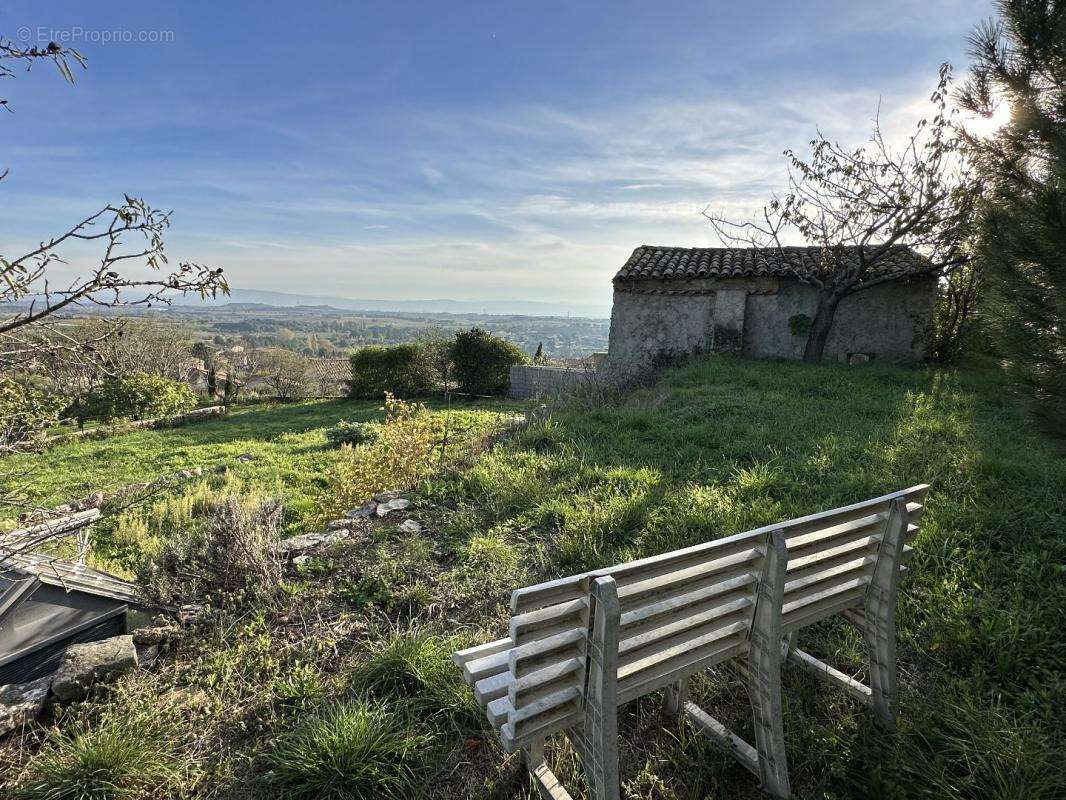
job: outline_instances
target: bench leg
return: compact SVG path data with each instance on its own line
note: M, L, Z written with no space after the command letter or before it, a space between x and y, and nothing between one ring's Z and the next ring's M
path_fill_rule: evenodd
M665 688L664 705L664 710L667 715L671 717L679 717L684 711L689 692L689 677L685 677Z
M524 762L537 786L540 796L546 800L574 800L546 763L544 755L544 741L537 741L526 747L522 751Z
M874 566L872 579L867 591L863 617L865 638L869 647L871 700L876 723L889 730L896 728L895 705L898 678L896 654L896 614L901 562L908 522L905 500L897 499L892 501Z
M781 688L781 677L783 638L781 630L781 609L788 556L783 536L776 530L771 537L762 579L759 585L747 663L740 669L746 679L747 689L753 712L759 775L763 789L774 797L788 798L790 793L787 758L784 739Z
M601 577L594 581L590 591L591 609L591 628L587 643L587 665L585 703L585 716L582 735L582 761L588 784L590 800L619 800L617 711L618 655L620 612L616 584L613 578Z

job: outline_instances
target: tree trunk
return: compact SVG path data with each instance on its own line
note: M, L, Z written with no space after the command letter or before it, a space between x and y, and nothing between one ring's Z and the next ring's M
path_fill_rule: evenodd
M802 361L809 363L816 363L822 360L825 346L833 324L837 307L842 297L835 292L831 292L819 295L818 306L808 336Z

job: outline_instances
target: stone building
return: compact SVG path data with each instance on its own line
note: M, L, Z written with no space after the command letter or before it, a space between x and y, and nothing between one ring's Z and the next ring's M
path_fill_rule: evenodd
M817 247L765 248L691 248L638 246L613 280L613 306L609 340L608 370L618 373L639 371L662 360L695 353L717 351L759 358L801 358L809 328L817 307L817 290L795 278L797 272L820 255ZM839 303L824 354L826 360L864 360L911 361L924 357L935 301L936 277L928 276L894 279L842 299ZM922 258L908 247L896 247L881 268L887 276Z

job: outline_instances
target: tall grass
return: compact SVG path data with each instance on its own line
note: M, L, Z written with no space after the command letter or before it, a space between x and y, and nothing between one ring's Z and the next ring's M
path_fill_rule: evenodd
M270 769L268 780L280 789L285 797L324 800L385 800L416 797L418 791L420 767L424 767L422 753L431 740L426 734L415 732L409 722L382 705L361 701L353 701L330 706L317 715L307 718L290 731L281 734L267 758Z

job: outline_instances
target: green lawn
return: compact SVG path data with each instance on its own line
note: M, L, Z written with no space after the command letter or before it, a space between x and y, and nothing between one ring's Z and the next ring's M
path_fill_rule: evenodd
M337 460L341 451L326 444L323 431L342 419L352 421L381 420L380 403L341 399L259 404L235 408L227 418L189 424L180 428L138 431L102 439L60 444L42 453L6 457L0 467L28 488L30 503L52 506L86 496L95 490L107 491L185 469L225 463L241 478L268 491L277 485L285 498L291 526L315 511L315 500L325 485L324 474ZM454 414L470 416L489 410L507 413L516 406L503 402L456 405ZM247 452L253 460L240 464L234 459ZM0 520L11 513L0 509ZM441 403L430 403L431 407L440 410Z
M288 584L277 607L236 608L156 667L120 683L109 703L83 705L41 744L42 731L11 755L13 784L61 787L92 766L130 789L128 797L187 794L230 798L318 796L328 774L333 797L534 798L517 758L503 754L449 660L450 649L505 633L507 598L516 586L680 547L926 482L933 485L900 600L900 732L882 735L856 701L794 668L784 669L786 739L795 798L980 798L1049 800L1066 796L1066 644L1062 621L1066 600L1066 457L1026 421L996 371L756 362L711 358L669 371L661 382L615 401L572 402L463 467L431 478L413 497L421 532L406 535L387 525L311 562ZM665 720L657 696L628 705L620 717L623 799L688 800L762 797L753 777L695 732ZM297 469L299 484L321 464L320 426L371 409L338 403L255 410L205 429L138 434L189 449L210 429L222 440L201 446L256 453L248 469ZM750 714L741 684L718 669L694 681L695 700L751 741ZM801 633L801 645L844 671L865 678L862 644L853 631L831 620ZM580 798L585 792L573 751L558 736L547 751L554 768ZM134 730L146 749L131 756L109 756L110 738ZM134 473L139 456L126 448L118 462ZM69 733L72 720L93 733L80 739ZM79 467L67 460L68 481Z

